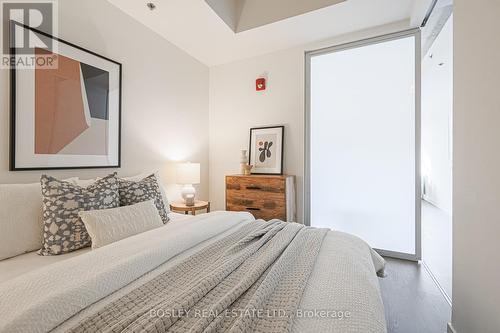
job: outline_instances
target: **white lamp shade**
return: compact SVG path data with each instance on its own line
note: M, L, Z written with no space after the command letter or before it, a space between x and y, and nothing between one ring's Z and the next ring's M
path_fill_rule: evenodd
M177 184L200 184L200 163L178 163L176 171L176 180Z

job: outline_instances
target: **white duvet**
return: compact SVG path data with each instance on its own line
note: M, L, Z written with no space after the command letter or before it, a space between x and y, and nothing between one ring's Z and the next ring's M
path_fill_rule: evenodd
M45 332L50 331L63 332L88 315L98 310L110 302L157 275L205 245L230 233L238 227L254 220L250 213L214 212L172 224L137 235L66 260L49 265L0 284L0 332ZM364 242L354 236L332 231L325 238L300 304L302 315L294 320L293 332L386 332L384 313L376 272L383 269L384 261Z

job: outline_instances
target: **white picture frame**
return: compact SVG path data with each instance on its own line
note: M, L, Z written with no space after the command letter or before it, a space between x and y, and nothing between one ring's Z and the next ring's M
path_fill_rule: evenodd
M249 164L253 165L252 174L283 175L284 126L269 126L267 127L258 127L250 129L249 160Z

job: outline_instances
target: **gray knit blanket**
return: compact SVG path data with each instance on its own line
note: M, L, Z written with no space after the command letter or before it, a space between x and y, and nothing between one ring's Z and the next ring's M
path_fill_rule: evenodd
M275 220L269 222L259 221L245 225L229 235L207 246L148 282L106 306L100 311L81 321L71 332L152 332L156 333L169 332L289 332L301 298L327 230L310 228L296 223L287 223Z

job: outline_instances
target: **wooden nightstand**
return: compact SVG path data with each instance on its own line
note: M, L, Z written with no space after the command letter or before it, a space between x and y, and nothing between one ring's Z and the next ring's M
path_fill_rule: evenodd
M183 212L187 215L188 215L190 211L192 215L196 215L196 211L201 210L206 210L207 213L211 212L210 211L210 202L204 201L195 201L195 202L194 206L188 206L183 202L175 202L170 204L170 209L175 212Z

